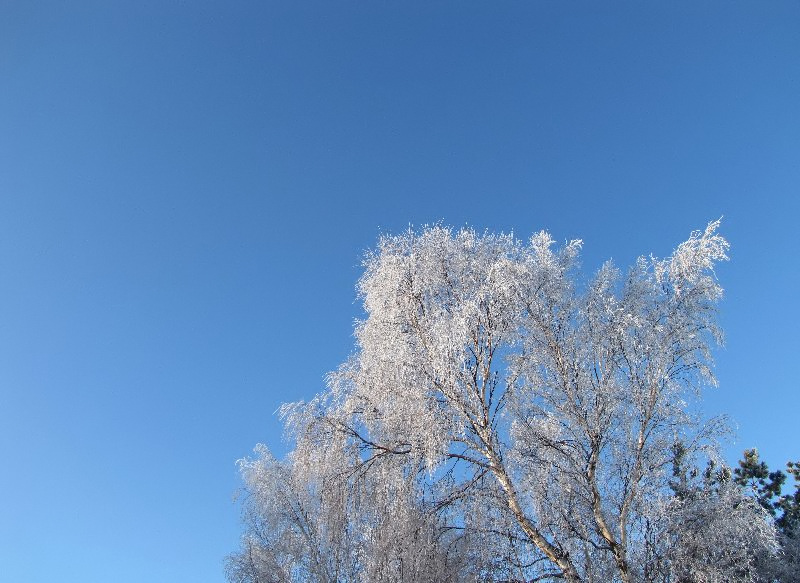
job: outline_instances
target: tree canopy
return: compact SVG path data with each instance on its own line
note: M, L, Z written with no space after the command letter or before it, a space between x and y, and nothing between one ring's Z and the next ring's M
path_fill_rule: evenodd
M715 384L710 351L722 339L715 313L722 291L713 270L729 249L715 222L694 233L667 258L641 257L624 272L608 261L591 278L582 278L578 265L582 242L574 239L560 246L544 231L523 242L512 236L436 226L386 237L366 257L358 288L367 318L357 323L355 353L328 378L327 388L310 401L287 404L280 410L295 448L285 460L277 460L264 448L241 465L248 493L242 550L228 561L231 581L564 581L589 582L757 581L759 564L777 552L776 532L767 510L729 480L702 488L674 468L714 457L715 438L725 427L717 420L702 422L692 404L705 386Z

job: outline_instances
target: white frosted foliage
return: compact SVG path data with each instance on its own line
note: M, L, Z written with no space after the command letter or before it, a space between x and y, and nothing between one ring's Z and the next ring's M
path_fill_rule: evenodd
M263 522L277 524L268 538L245 548L260 550L286 577L271 579L253 567L248 571L245 551L233 557L238 581L493 581L564 580L572 582L673 581L668 566L681 558L651 541L664 536L686 542L674 525L687 521L688 506L661 504L668 494L676 443L692 456L712 446L716 425L699 423L689 408L703 386L714 383L710 350L721 338L714 311L722 292L713 271L714 263L728 258L717 220L692 235L665 259L641 258L625 273L608 262L586 281L576 267L582 243L574 239L559 247L545 231L523 242L510 235L432 227L383 238L366 258L358 289L367 316L357 324L355 354L329 377L327 389L308 402L287 405L281 410L295 447L287 462L277 462L261 451L259 461L242 465L246 482L256 501L250 506ZM769 539L772 526L759 513L751 513L755 525L746 536ZM318 549L305 555L294 550L302 537ZM303 511L281 514L287 500ZM729 527L730 545L746 548ZM713 573L696 581L715 581Z

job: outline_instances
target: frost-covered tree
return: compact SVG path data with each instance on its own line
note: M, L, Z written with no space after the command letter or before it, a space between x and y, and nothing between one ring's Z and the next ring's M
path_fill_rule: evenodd
M247 531L242 543L242 551L229 559L227 567L229 579L236 582L288 583L294 581L326 582L331 581L354 580L357 571L350 551L355 539L352 530L354 513L347 513L347 503L334 503L334 499L342 497L342 492L332 488L323 488L320 482L310 482L300 479L289 460L282 462L275 459L265 447L259 445L257 460L240 460L240 467L245 484L244 515Z
M319 568L321 581L498 581L565 580L569 582L675 581L669 571L677 555L668 556L662 541L680 536L674 519L691 514L687 507L668 503L677 442L690 459L708 446L717 427L697 422L689 405L704 385L713 384L711 349L721 336L715 322L715 305L723 293L712 271L715 263L726 258L727 243L713 222L703 231L695 232L666 259L641 258L624 274L609 261L589 281L582 281L576 265L582 242L574 240L559 248L545 231L523 243L510 235L479 234L467 228L456 232L437 226L384 238L367 257L359 288L367 317L356 326L356 352L328 381L328 389L309 402L286 405L282 411L295 447L287 463L297 493L306 487L313 516L323 517L312 533L339 531L340 550L324 539L324 558L290 559L301 581L312 563L352 565L345 577L332 567ZM232 565L246 560L248 539ZM273 508L276 501L268 496L255 507ZM278 550L277 563L298 553ZM291 516L289 531L304 533ZM754 534L769 538L769 523ZM280 549L268 538L260 548ZM431 567L451 577L419 571ZM257 491L260 479L248 484Z
M750 581L792 583L785 575L777 576L782 558L778 557L779 545L774 525L767 510L734 479L730 468L710 460L702 473L697 466L691 467L685 463L684 450L676 443L677 454L672 474L677 478L670 484L676 496L666 502L661 531L661 549L659 556L663 580L679 583L722 583Z
M697 490L682 499L671 501L668 516L666 544L664 555L668 561L668 581L679 583L726 583L752 581L760 581L759 561L769 559L778 552L774 529L765 512L755 500L743 494L737 486L729 482L723 482L715 487Z
M800 462L786 462L787 472L779 470L771 472L765 462L760 460L758 450L754 448L744 451L742 460L738 461L738 467L734 469L734 476L735 482L747 490L759 503L766 511L776 518L776 524L782 534L793 538L800 535ZM795 489L793 493L782 494L782 490L787 480L787 474L792 477L794 481Z
M289 460L277 461L265 447L258 446L256 460L240 460L240 467L245 483L244 515L247 532L243 538L241 551L227 559L228 580L237 583L325 583L367 581L400 581L412 583L439 582L448 583L467 580L479 562L473 561L465 544L466 539L460 529L450 529L442 522L447 513L424 511L415 480L376 472L353 476L354 466L337 468L337 473L309 475Z
M744 450L743 457L733 471L734 481L768 513L774 518L778 533L779 554L775 559L768 556L759 557L758 565L764 581L779 581L783 583L800 583L800 462L786 462L787 473L780 470L770 471L766 463L760 460L757 449ZM794 492L782 494L782 490L787 481L787 474L794 480Z

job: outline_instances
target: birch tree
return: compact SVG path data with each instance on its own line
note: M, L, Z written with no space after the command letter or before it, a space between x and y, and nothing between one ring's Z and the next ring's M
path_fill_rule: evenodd
M717 425L698 423L690 406L703 387L715 384L710 350L722 338L714 316L722 291L712 270L729 248L715 221L682 242L668 258L642 257L624 273L609 262L586 281L578 271L580 239L559 245L544 231L523 242L511 236L435 227L384 237L366 257L358 289L367 316L355 326L356 351L328 380L327 389L310 401L285 405L281 411L295 446L290 458L294 480L347 494L337 502L324 503L340 508L343 533L375 541L375 525L392 523L401 534L385 546L362 547L352 579L333 576L324 580L413 581L417 571L370 570L372 563L390 560L391 549L407 548L427 554L451 579L422 574L420 580L564 580L570 582L665 581L663 549L651 543L666 531L669 487L676 443L681 443L685 455L699 455L713 440ZM368 512L343 500L368 491L386 496ZM425 524L426 536L409 539L416 523Z

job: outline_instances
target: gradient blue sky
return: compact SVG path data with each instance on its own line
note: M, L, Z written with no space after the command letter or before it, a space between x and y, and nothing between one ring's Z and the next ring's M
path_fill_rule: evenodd
M792 2L353 2L3 2L0 11L0 579L30 582L222 582L222 557L238 547L239 517L231 498L239 483L234 463L260 441L284 453L276 409L284 401L310 397L352 349L352 322L361 312L354 293L361 253L381 234L435 221L529 234L546 227L557 239L584 238L584 267L590 272L609 256L625 266L638 254L666 255L693 230L724 214L723 232L732 243L731 260L717 271L728 294L720 309L728 345L717 353L720 388L705 399L708 412L728 412L738 423L738 440L727 448L731 462L743 447L757 445L774 466L799 457L798 418L798 190L800 175L800 3Z

